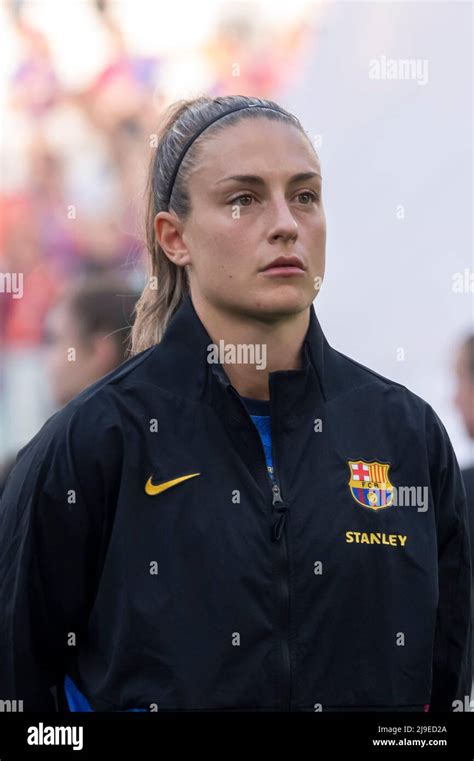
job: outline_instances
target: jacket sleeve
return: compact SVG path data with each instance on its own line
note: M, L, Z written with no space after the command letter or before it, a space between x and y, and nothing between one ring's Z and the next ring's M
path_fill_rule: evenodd
M433 409L428 404L427 421L427 440L429 449L431 482L436 524L438 565L438 588L439 594L433 654L432 685L430 711L453 711L457 700L465 704L465 697L469 701L472 677L471 660L471 559L466 494L458 463L445 427Z
M0 700L23 701L23 711L55 711L55 703L50 688L62 685L67 666L86 631L89 610L93 603L110 527L114 493L119 476L116 470L117 454L117 435L109 424L107 411L86 404L75 407L74 400L48 420L36 436L20 451L6 483L0 506Z

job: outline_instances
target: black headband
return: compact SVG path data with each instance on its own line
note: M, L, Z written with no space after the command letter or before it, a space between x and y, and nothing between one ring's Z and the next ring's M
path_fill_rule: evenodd
M267 105L263 105L256 103L233 107L220 113L202 126L185 144L181 151L175 166L169 185L166 200L166 209L168 209L176 177L183 159L188 149L200 134L212 124L221 118L231 113L248 108L256 108L273 110L288 116L286 112Z

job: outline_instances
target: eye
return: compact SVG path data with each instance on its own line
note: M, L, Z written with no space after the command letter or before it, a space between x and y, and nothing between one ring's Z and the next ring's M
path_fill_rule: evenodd
M247 193L246 194L242 194L230 200L229 204L234 204L242 199L253 199L253 195ZM248 206L252 204L247 203L242 203L238 205L244 206Z
M314 202L315 202L319 199L319 195L316 193L312 191L301 191L298 195L298 197L305 196L309 197L309 203L308 202L303 202L303 205L310 205L308 204Z

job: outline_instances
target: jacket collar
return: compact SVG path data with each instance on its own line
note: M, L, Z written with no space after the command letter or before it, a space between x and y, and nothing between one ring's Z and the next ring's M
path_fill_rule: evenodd
M170 321L160 342L153 350L153 364L156 368L159 386L173 394L189 400L204 400L238 426L243 420L239 401L222 364L209 364L207 358L209 353L208 348L212 341L194 307L190 294L186 294ZM273 421L282 428L293 427L314 411L316 405L324 403L327 397L324 379L325 357L329 346L323 333L312 304L310 308L310 322L303 344L303 365L301 369L269 372L270 407Z

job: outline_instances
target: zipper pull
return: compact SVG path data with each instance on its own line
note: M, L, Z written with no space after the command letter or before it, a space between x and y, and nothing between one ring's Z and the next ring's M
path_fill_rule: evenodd
M281 496L279 485L275 483L275 484L272 485L273 496L272 505L275 505L275 503L283 503Z
M272 486L273 496L272 505L278 504L279 506L275 508L275 511L278 515L276 520L273 525L272 539L275 541L280 541L284 527L286 518L286 513L287 509L283 501L278 484L273 484Z

